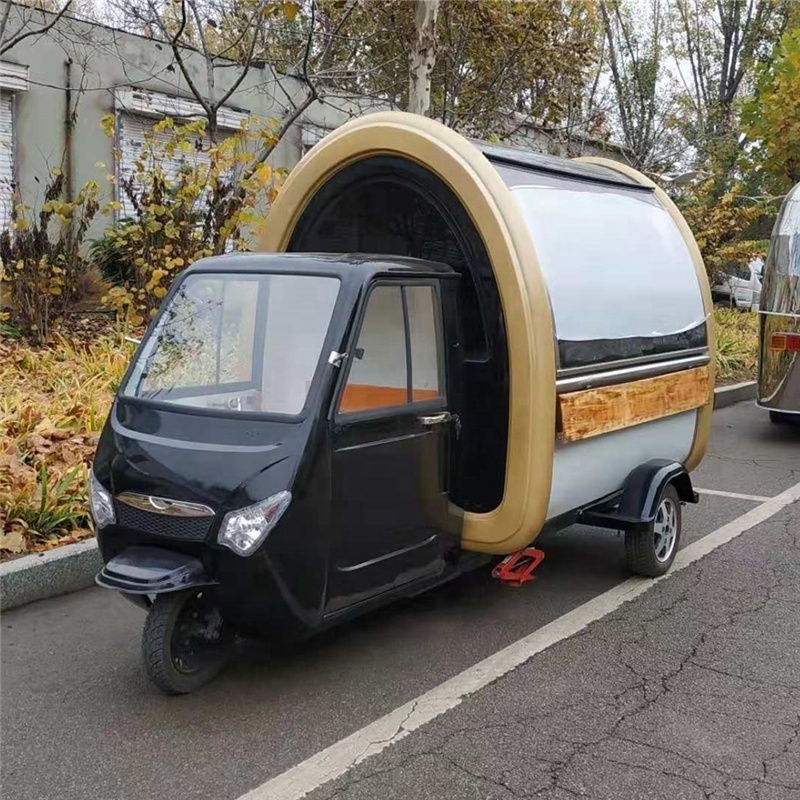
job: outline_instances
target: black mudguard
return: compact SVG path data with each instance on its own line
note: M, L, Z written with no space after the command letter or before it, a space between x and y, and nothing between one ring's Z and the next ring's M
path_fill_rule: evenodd
M135 595L146 595L167 593L194 587L214 585L216 582L208 576L200 560L184 554L156 547L135 546L127 549L107 563L95 579L96 583L102 587Z
M664 459L654 459L635 468L628 476L620 496L595 507L584 509L579 516L578 521L585 524L620 530L648 530L654 521L661 493L668 484L673 484L682 502L698 503L698 495L693 489L690 477L684 465L678 462Z

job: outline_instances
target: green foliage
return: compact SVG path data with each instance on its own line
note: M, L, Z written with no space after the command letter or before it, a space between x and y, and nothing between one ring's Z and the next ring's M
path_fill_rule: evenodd
M717 193L718 182L712 177L691 188L676 200L693 233L702 254L709 277L713 280L733 267L740 265L766 253L766 244L763 240L746 238L745 231L769 208L764 202L755 202L743 197L744 187L740 182L720 197Z
M134 276L133 265L125 251L123 243L113 231L113 229L109 229L100 237L89 241L88 256L90 262L98 271L104 280L113 285L118 286L126 284L133 280ZM118 227L121 228L130 223L124 220L119 223Z
M763 65L759 72L756 92L746 105L744 111L745 129L750 138L756 142L755 150L749 157L750 162L759 165L775 178L777 191L787 190L800 180L800 26L786 32L782 38L771 63Z

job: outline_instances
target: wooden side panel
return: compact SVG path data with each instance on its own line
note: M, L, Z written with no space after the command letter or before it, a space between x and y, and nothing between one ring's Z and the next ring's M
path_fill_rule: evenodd
M710 390L710 373L707 365L693 369L617 385L568 393L559 396L560 438L564 441L576 441L701 407L708 402Z

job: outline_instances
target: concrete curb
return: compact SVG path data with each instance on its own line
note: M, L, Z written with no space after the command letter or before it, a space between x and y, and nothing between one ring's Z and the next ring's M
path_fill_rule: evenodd
M95 574L103 567L96 540L92 539L43 553L25 556L0 565L0 610L9 610L37 600L45 599L76 591L93 585ZM754 399L756 395L756 382L746 382L715 389L714 408L718 409L740 402Z
M83 589L93 584L95 575L103 565L95 538L51 550L44 553L25 556L0 564L0 610L9 610L37 600L49 598Z
M727 386L716 388L714 394L714 408L717 409L723 408L742 401L755 400L757 392L757 385L755 381L749 381Z

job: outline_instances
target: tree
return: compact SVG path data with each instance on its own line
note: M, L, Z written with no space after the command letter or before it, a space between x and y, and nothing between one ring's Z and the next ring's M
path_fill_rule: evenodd
M744 117L748 136L756 143L749 161L759 163L774 179L776 192L786 191L794 184L800 181L800 26L784 33L772 63L763 67L759 73L755 95L745 107Z
M46 35L58 22L69 9L72 4L73 0L64 0L64 2L46 3L41 2L16 6L18 13L15 26L11 26L11 11L14 6L11 2L6 2L0 16L0 56L28 38Z
M219 135L218 117L221 110L241 86L256 63L261 62L269 50L267 36L272 29L269 23L276 19L294 21L298 12L299 3L282 0L146 0L140 3L117 5L117 9L127 26L164 40L170 47L176 64L191 93L202 108L207 120L207 133L212 142L216 142ZM304 59L301 69L294 75L307 88L298 102L289 94L290 113L278 126L275 144L292 124L316 100L316 94L309 80ZM202 81L194 65L197 59L202 61Z
M731 174L745 140L740 131L739 102L750 89L757 65L768 60L783 31L792 0L672 0L674 14L673 45L682 78L681 63L688 65L689 79L684 79L691 117L686 136L695 143L699 164L717 173L719 178L718 193L726 192Z
M629 152L632 165L641 170L662 172L670 169L686 145L676 130L675 119L678 108L678 96L670 76L666 73L664 37L667 20L662 0L653 0L651 7L642 14L636 15L630 5L625 5L619 0L601 0L599 5L602 15L604 36L607 44L608 64L614 90L615 108L623 143Z
M596 34L599 17L593 0L539 0L535 3L488 0L439 0L436 27L436 56L430 71L430 116L468 135L506 137L516 127L530 122L557 127L569 119L575 127L582 123L574 113L577 98L584 93L588 73L597 59ZM317 74L325 81L326 96L351 93L380 100L393 108L410 109L409 55L417 38L413 6L405 0L387 0L362 4L341 3L337 0L319 0L320 16L328 27L339 26L339 33L328 49L330 68L318 62Z
M430 107L431 93L431 77L436 58L437 35L436 28L440 0L414 0L415 34L410 55L409 94L408 109L411 113L426 115Z

